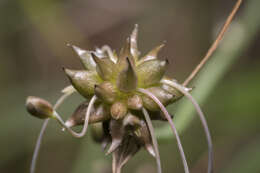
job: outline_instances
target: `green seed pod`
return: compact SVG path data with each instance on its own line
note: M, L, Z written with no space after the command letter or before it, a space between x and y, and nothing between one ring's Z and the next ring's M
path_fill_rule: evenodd
M113 104L110 109L110 111L112 118L116 119L114 120L122 119L127 113L127 108L126 104L118 101L118 102L113 103Z
M97 65L96 68L96 70L100 77L104 80L111 80L111 77L112 79L114 74L116 67L115 69L115 65L109 58L105 57L103 58L99 58L93 53L92 52L92 56Z
M168 64L168 61L152 60L148 60L150 61L145 61L145 62L137 66L136 72L138 77L138 86L141 87L148 87L152 85L158 84L159 82L162 78L164 74L166 69L166 65Z
M117 80L117 87L120 91L125 92L129 92L135 90L137 86L137 76L133 65L130 61L128 57L124 60L126 61L125 67L119 72Z
M142 106L143 108L143 103L142 98L138 95L135 95L128 97L127 102L127 107L130 109L137 110L141 110Z
M28 96L26 102L26 108L29 113L34 116L41 119L51 118L55 117L53 115L54 111L52 105L50 103L43 99L36 97L32 96Z
M89 70L94 71L96 68L96 64L91 55L91 51L84 50L74 45L72 45L73 50L76 52L85 68L87 69L85 70Z
M168 105L173 98L173 95L169 93L165 90L160 87L150 87L152 88L148 88L147 90L156 96L164 106ZM157 104L149 97L145 95L142 96L144 107L151 111L155 111L160 110Z
M83 96L87 98L89 98L93 96L94 92L94 86L100 83L101 81L101 80L95 71L91 71L77 70L64 69L65 72L74 88Z
M117 92L116 94L116 90L113 84L110 82L104 81L106 82L104 82L100 84L95 86L95 92L96 96L100 98L103 101L107 103L111 103L110 104L114 102L116 98Z

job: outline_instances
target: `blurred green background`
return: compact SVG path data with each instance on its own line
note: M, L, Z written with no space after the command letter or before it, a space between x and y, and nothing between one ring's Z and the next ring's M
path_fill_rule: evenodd
M70 43L89 50L107 44L118 51L126 38L131 33L135 23L139 23L139 47L143 55L152 48L166 40L167 44L160 54L161 59L167 58L170 63L167 74L182 82L199 62L213 41L236 1L232 0L184 0L167 0L163 1L149 0L134 0L130 1L114 0L110 1L102 0L40 0L36 1L24 0L0 0L0 94L1 98L0 105L0 173L28 172L35 143L41 127L42 121L28 115L24 107L26 96L31 95L40 96L54 103L60 95L60 90L69 84L62 70L62 66L78 69L82 67L76 55L65 43ZM214 161L216 173L260 173L260 95L259 91L260 87L260 28L259 0L246 0L243 4L220 46L212 58L191 86L196 86L192 93L199 102L206 115L212 135L215 154ZM105 156L99 144L92 143L89 133L84 139L75 139L68 134L61 131L59 125L55 122L51 122L44 138L36 170L37 173L51 172L80 173L84 172L93 173L111 173L111 156ZM201 124L195 114L193 109L186 99L182 99L179 103L169 106L168 110L175 114L175 122L180 132L188 162L192 173L206 172L207 162L207 147ZM163 172L183 172L183 168L174 138L167 125L156 129L159 141ZM156 172L155 160L142 150L124 167L123 172L127 173ZM78 104L84 99L76 94L69 99L59 110L65 119L70 115Z

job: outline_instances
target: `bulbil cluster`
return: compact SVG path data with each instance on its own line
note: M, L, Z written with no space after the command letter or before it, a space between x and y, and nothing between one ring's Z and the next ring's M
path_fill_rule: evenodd
M81 103L69 119L64 124L69 128L84 124L86 116L85 116L90 100L94 95L98 98L92 107L88 122L91 126L92 135L95 141L102 143L103 150L107 147L107 154L113 153L113 170L120 170L125 163L143 146L152 156L156 156L151 139L151 135L148 127L142 112L142 108L148 110L151 120L166 120L165 116L161 113L157 103L149 97L138 91L139 87L145 89L154 95L165 106L181 98L183 94L171 86L160 82L162 79L173 80L166 77L165 73L168 60L159 60L157 56L164 44L159 45L153 49L145 56L141 57L137 46L138 26L136 25L130 37L127 38L119 54L111 50L109 46L104 46L93 51L88 51L72 45L72 47L78 55L85 69L83 70L74 70L63 68L74 89L87 100ZM35 97L29 97L27 100L27 108L30 113L40 118L51 118L48 108L46 111L46 116L44 117L44 113L37 113L37 107L40 104L35 105ZM46 104L50 107L50 104L45 101L40 101Z

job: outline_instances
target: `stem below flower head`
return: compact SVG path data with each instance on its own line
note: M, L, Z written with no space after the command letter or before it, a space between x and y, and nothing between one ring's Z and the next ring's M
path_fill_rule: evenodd
M189 169L188 166L184 152L179 136L176 128L175 127L175 126L171 118L171 117L168 112L164 106L156 96L150 92L142 88L138 88L137 90L142 93L150 97L153 101L157 103L157 104L160 108L161 110L164 114L169 123L172 130L176 138L178 147L179 149L183 164L185 172L185 173L189 173Z
M154 129L152 123L152 122L148 113L146 109L144 108L142 108L142 111L143 113L148 126L152 140L155 152L155 154L157 165L157 173L161 173L162 171L160 157L159 153L158 144L154 133Z
M88 106L85 117L84 125L82 131L79 133L78 133L74 131L69 127L65 125L65 123L56 111L54 111L54 115L57 119L60 124L70 132L73 136L78 138L82 137L86 134L88 126L88 123L91 112L92 107L93 107L95 102L97 99L98 98L94 95L91 99Z
M44 133L46 130L48 123L50 119L49 118L45 120L43 124L36 143L33 155L30 168L30 173L34 173L35 171L36 163L39 153L40 148ZM67 92L65 93L59 98L54 106L54 110L56 110L69 96L75 92L75 90L70 91L72 92Z
M175 88L181 92L191 101L195 108L198 114L201 121L206 135L208 146L208 171L206 172L211 173L213 172L213 148L212 141L209 129L204 115L200 107L196 101L186 89L181 85L177 83L170 80L163 79L161 82L162 83L173 87L174 88Z

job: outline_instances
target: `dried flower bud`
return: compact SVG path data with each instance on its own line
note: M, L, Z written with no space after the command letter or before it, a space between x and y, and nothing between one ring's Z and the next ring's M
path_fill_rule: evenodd
M128 97L127 101L127 105L129 109L137 110L141 110L142 106L143 108L143 103L142 98L138 95L135 95Z
M126 115L127 111L127 107L126 104L118 101L119 102L116 102L112 105L110 110L112 118L116 119L117 120L122 118Z
M110 121L109 128L112 140L112 141L111 145L106 154L107 154L107 155L111 153L120 146L121 143L124 137L125 133L125 131L122 121L118 120L111 119Z
M96 68L96 70L100 77L104 80L111 80L112 77L113 79L114 72L116 68L115 69L115 64L108 58L107 57L103 58L98 58L93 52L92 54L93 58L97 65Z
M28 96L30 97L27 97L26 104L27 111L32 115L36 117L41 119L52 118L53 116L53 112L54 112L53 108L51 104L45 100L37 97L32 96Z
M108 81L104 82L100 84L95 86L95 93L97 96L98 97L103 101L109 103L113 103L115 101L116 97L116 90L114 86L111 82L106 82Z
M134 156L136 152L138 152L141 146L140 145L138 139L130 135L125 137L121 145L115 151L113 154L113 164L112 166L113 172L117 173L117 172L119 173L122 167Z
M88 107L88 101L85 101L79 105L71 116L65 123L68 127L73 127L79 125L83 125L85 121L86 112ZM109 119L110 117L109 113L109 109L103 104L97 104L91 109L91 113L89 119L89 124L93 124L93 123L105 121Z
M100 83L101 81L101 79L100 79L95 71L91 71L77 70L64 69L65 72L74 88L83 96L87 98L90 98L94 93L94 86Z
M140 127L139 129L135 131L135 133L142 145L144 145L145 149L154 157L155 157L155 153L152 142L150 133L146 123L144 122L146 121L141 120L140 123Z
M126 129L132 131L133 131L141 126L141 120L136 116L130 113L128 113L123 120L123 125L125 128Z
M150 87L152 88L148 88L147 90L156 96L160 101L163 105L165 105L169 104L172 99L173 99L173 95L169 93L160 87ZM145 95L141 98L143 98L143 101L144 107L148 109L149 110L154 111L159 110L159 108L157 104L149 97Z
M150 61L145 61L145 62L137 66L136 72L138 76L138 86L141 87L147 87L156 84L160 83L159 82L162 78L165 72L167 63L169 61L152 60L148 60Z

